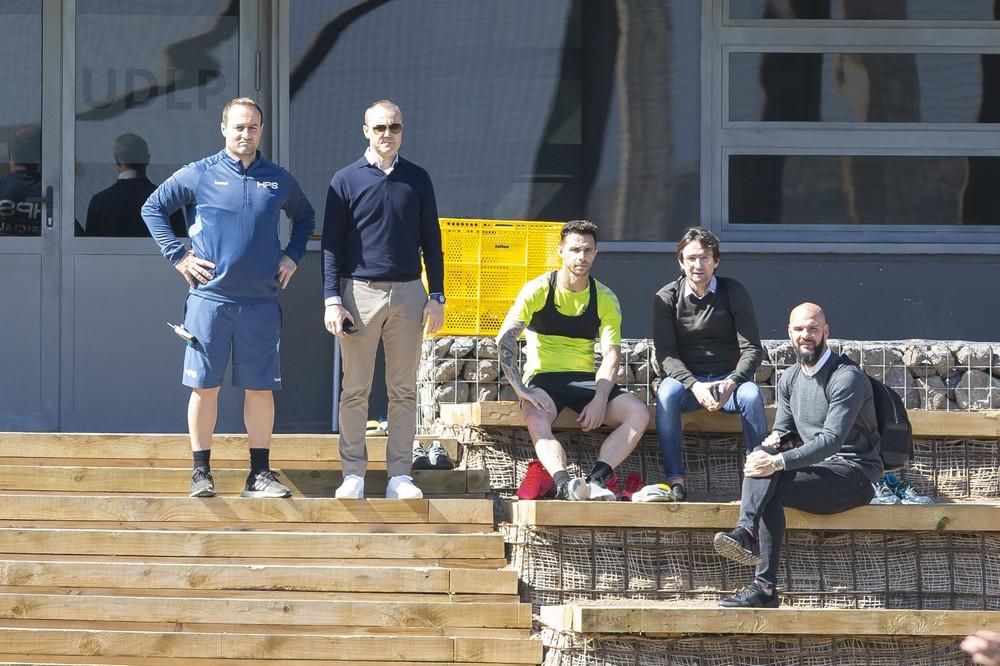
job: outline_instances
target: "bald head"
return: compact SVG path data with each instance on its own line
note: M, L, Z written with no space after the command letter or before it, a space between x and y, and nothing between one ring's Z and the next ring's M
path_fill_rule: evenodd
M826 344L829 333L829 328L823 309L816 304L807 302L797 306L790 312L788 329L789 337L800 363L806 366L813 366L822 356L826 349Z

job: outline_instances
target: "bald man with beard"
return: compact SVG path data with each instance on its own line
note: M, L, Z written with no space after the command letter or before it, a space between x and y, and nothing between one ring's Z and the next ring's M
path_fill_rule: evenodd
M787 331L799 362L782 373L777 386L777 408L773 430L746 459L739 520L734 530L715 534L714 547L719 554L743 564L757 565L754 582L719 604L724 607L779 607L780 601L775 589L785 526L785 506L816 514L832 514L868 504L883 470L879 448L880 443L871 385L862 370L828 348L829 326L821 306L805 302L792 310Z

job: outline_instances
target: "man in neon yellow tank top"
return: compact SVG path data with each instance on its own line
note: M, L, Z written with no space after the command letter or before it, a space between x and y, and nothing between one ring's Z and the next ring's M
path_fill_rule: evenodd
M621 309L616 295L589 275L597 252L597 225L585 220L568 221L561 231L559 251L563 267L534 279L523 287L503 323L497 339L500 350L500 365L520 399L524 419L539 459L556 483L556 498L574 500L613 500L615 495L605 487L614 470L634 449L650 421L648 407L613 382L620 359ZM586 479L569 477L564 449L552 432L551 424L564 406L576 410L582 431L591 431L605 424L614 428L600 448L598 459ZM517 337L524 331L526 359L522 378L515 367L518 356ZM595 374L594 339L599 340L603 358Z

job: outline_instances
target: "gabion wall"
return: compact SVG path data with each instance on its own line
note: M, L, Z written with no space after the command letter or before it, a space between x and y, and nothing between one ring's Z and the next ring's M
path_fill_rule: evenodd
M836 352L843 352L871 375L883 381L899 393L908 409L971 411L1000 408L1000 343L946 342L922 340L872 342L831 340L830 347ZM471 337L443 337L424 340L418 380L419 421L423 428L430 427L439 415L438 404L503 400L515 400L516 396L498 367L496 342L491 338ZM628 339L622 341L622 358L617 381L647 404L653 404L659 382L652 343L647 339ZM773 404L777 379L786 368L795 363L794 351L788 340L765 340L765 360L755 375L767 405ZM595 369L600 362L599 350L595 344Z

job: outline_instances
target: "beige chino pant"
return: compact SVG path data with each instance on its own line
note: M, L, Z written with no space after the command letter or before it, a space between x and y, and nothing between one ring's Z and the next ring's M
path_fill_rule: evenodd
M416 426L416 378L423 333L423 310L427 301L427 294L421 281L395 282L370 282L354 279L344 279L341 286L343 304L354 317L357 332L341 337L343 379L339 409L339 444L343 473L364 476L368 460L365 436L369 401L379 340L383 343L385 362L385 379L388 401L388 433L387 468L389 477L410 474L412 459L412 447Z

